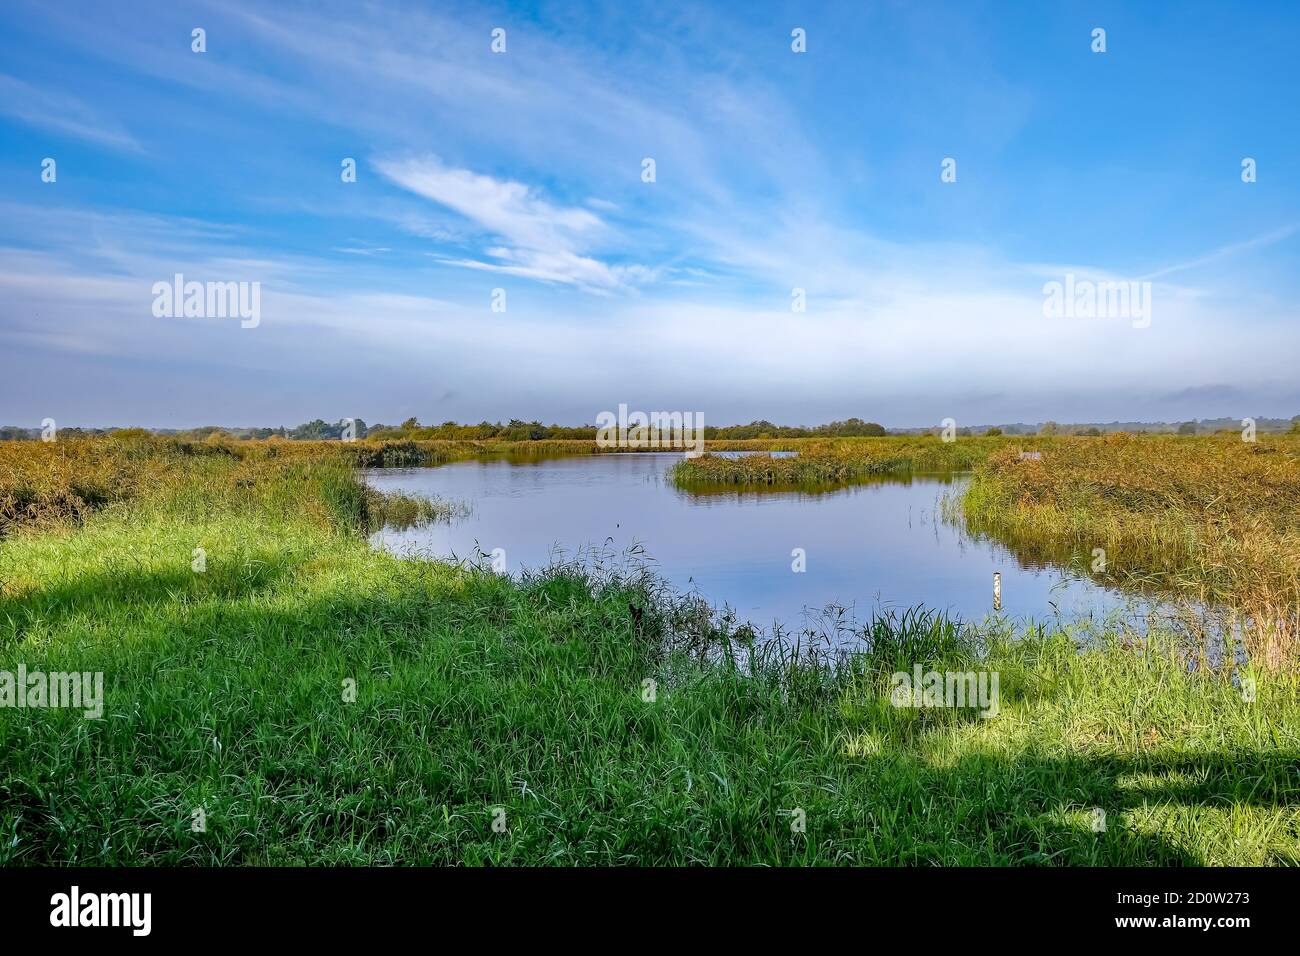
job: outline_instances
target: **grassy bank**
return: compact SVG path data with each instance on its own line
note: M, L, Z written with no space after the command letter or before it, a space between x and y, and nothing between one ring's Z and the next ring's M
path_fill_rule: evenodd
M196 489L211 500L240 500L249 488L274 476L332 464L340 469L427 466L487 456L527 459L620 452L633 453L655 449L605 449L593 441L549 440L515 442L500 440L290 441L275 439L252 441L214 439L195 441L153 435L142 430L125 430L103 438L79 438L54 442L0 441L0 536L20 526L42 526L80 519L100 509L137 501L165 507L184 495L183 485ZM711 443L718 451L768 448L773 442L741 440Z
M370 551L361 535L368 499L348 469L333 461L274 461L157 450L136 459L138 494L73 517L13 529L0 545L0 669L103 671L104 719L86 720L78 711L0 709L0 863L162 864L403 863L586 864L599 863L1300 864L1300 686L1286 673L1190 670L1171 644L1116 635L1083 649L1069 632L974 632L924 613L876 621L853 659L792 666L779 655L728 654L729 639L690 602L662 591L652 580L597 580L572 567L523 582ZM889 705L890 675L918 664L927 669L998 672L1002 712L988 720L969 710L919 710ZM1254 700L1243 699L1241 678L1256 679ZM193 571L194 548L204 549L207 570ZM1106 829L1094 831L1095 807L1105 811ZM207 832L191 829L200 808Z
M1061 441L1039 460L1023 460L1008 448L988 455L961 501L959 517L969 530L995 538L1029 559L1070 563L1111 582L1129 583L1184 601L1221 606L1234 614L1256 659L1274 668L1300 664L1300 441L1274 436L1250 444L1231 437L1183 438L1115 436ZM1104 558L1104 568L1094 569L1096 557Z

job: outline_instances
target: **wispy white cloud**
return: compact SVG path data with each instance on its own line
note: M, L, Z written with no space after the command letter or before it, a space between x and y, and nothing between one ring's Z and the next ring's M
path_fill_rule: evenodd
M389 247L335 247L333 251L344 254L362 256L374 256L386 254L393 250Z
M1245 241L1225 245L1215 249L1206 254L1187 261L1163 268L1139 277L1144 280L1155 279L1163 276L1204 266L1240 253L1270 246L1295 234L1300 226L1291 224Z
M119 122L72 96L43 88L0 73L0 112L33 126L107 146L114 149L139 152L143 147Z
M375 163L377 169L391 181L417 195L451 209L503 243L482 250L489 260L437 256L439 261L458 266L577 286L592 291L608 291L627 287L650 276L651 272L643 267L612 266L584 253L584 249L609 232L605 222L588 208L554 205L529 185L447 166L434 156L398 160L382 159Z
M528 387L550 404L540 414L581 422L621 397L669 407L698 408L718 423L762 413L775 396L792 396L812 421L868 408L893 424L925 424L950 415L962 422L1013 420L1030 399L1037 414L1060 418L1068 408L1062 383L1085 397L1098 416L1121 417L1128 402L1163 396L1189 387L1189 372L1214 353L1213 378L1192 379L1193 386L1238 380L1280 389L1288 382L1300 332L1283 312L1259 317L1268 324L1272 350L1221 349L1216 310L1193 298L1167 301L1148 330L1117 320L1047 320L1037 291L979 288L966 280L923 287L907 280L888 300L832 303L814 295L807 313L793 314L783 302L763 308L700 304L687 298L672 304L629 300L610 316L618 335L593 336L590 311L566 315L522 306L500 316L477 304L375 289L334 292L317 285L315 273L290 273L264 288L261 327L247 332L233 323L155 319L150 313L150 283L160 277L152 261L140 263L140 274L109 276L82 273L53 257L0 248L0 345L125 360L134 365L204 369L206 374L255 370L273 380L286 368L298 369L314 402L325 392L344 409L374 409L377 378L356 368L382 369L383 387L401 395L426 389L431 378L463 397L438 413L463 418L516 414L522 393L516 388L483 388L506 368L529 368ZM177 264L189 276L272 275L289 264L212 260ZM1232 396L1189 392L1186 405L1198 413L1233 408ZM260 421L256 396L237 397L239 413ZM981 369L982 397L973 397L969 368Z

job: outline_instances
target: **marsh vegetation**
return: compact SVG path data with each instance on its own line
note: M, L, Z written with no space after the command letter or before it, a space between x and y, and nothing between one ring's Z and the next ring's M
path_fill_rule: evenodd
M481 453L472 443L188 443L132 437L0 446L0 670L73 668L105 673L104 719L64 710L0 710L0 863L155 864L418 863L573 864L1300 864L1300 685L1289 645L1217 664L1190 655L1176 633L1081 635L1066 624L972 626L929 610L885 613L863 623L855 650L800 655L719 618L649 574L603 574L573 563L514 578L433 560L403 559L369 547L365 534L379 506L357 470L396 459L438 462ZM826 474L904 459L973 467L968 518L990 534L1034 536L1048 549L1108 545L1113 568L1151 557L1149 540L1169 545L1143 566L1196 594L1293 604L1296 445L1264 439L1258 452L1214 440L1044 439L1040 461L1020 459L1021 438L946 450L937 440L848 439L826 450ZM995 720L966 711L891 707L889 675L916 667L1001 674L1002 709ZM797 459L692 461L708 471L819 467L820 450L802 446ZM190 828L194 809L206 810L206 832ZM191 554L202 546L207 568L195 572Z

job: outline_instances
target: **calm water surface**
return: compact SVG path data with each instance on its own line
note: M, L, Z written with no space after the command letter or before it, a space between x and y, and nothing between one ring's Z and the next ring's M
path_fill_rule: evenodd
M778 621L792 628L817 624L828 606L845 606L860 620L876 610L927 604L978 621L992 610L992 575L1001 571L1003 612L1022 618L1101 616L1123 604L1119 596L1059 569L1025 567L1001 545L974 540L940 518L940 498L962 489L963 477L925 476L886 479L820 493L790 491L699 493L675 488L666 472L681 456L676 453L636 453L515 461L501 459L466 461L430 468L372 470L366 477L377 488L463 500L473 509L466 517L420 529L384 529L374 536L375 543L394 552L469 558L503 548L509 572L538 567L594 549L618 555L639 545L647 563L680 588L695 591L716 606L730 606L739 618L765 628ZM792 571L796 547L806 554L806 572Z

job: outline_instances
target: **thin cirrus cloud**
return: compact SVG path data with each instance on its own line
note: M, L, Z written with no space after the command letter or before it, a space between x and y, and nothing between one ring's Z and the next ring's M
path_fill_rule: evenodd
M1272 14L1248 23L1226 12L1146 38L1141 58L1094 57L1071 15L1050 10L991 23L951 2L939 16L902 5L808 11L809 54L791 53L786 26L715 5L634 4L626 17L573 16L583 5L456 4L426 11L392 1L259 5L239 0L204 8L210 51L190 51L190 14L124 0L110 10L20 1L28 26L0 36L0 139L40 147L15 151L0 206L0 404L13 419L127 422L170 382L176 387L156 413L175 424L360 414L368 418L517 416L580 422L620 399L705 410L712 419L822 420L855 414L897 425L1052 417L1062 420L1295 412L1297 191L1287 175L1241 183L1236 163L1179 148L1205 132L1197 93L1170 94L1168 68L1195 55L1205 33L1235 31L1244 51L1257 31L1284 31L1294 17ZM1293 68L1280 57L1236 56L1224 45L1214 94L1237 104L1222 147L1267 158L1294 154L1295 130L1277 121ZM264 321L255 332L152 317L149 287L179 272L196 279L262 281ZM1042 284L1068 276L1152 282L1152 325L1044 317ZM1073 110L1152 101L1162 108L1112 112L1106 135L1079 139L1068 126ZM345 186L337 174L341 156L372 157L367 174ZM31 156L58 156L60 183L40 182ZM509 314L490 311L487 285L510 285ZM958 156L962 179L941 184L938 160ZM509 29L509 53L492 53L487 29ZM1257 86L1260 62L1288 81ZM641 181L645 156L656 158L658 182ZM1134 21L1111 35L1143 40ZM792 311L792 290L804 291L807 311ZM1121 151L1134 176L1112 166Z
M1283 227L1244 241L1224 245L1201 256L1160 269L1140 277L1144 279L1153 279L1210 264L1237 254L1254 250L1269 246L1289 238L1296 233L1300 225L1290 224Z
M117 122L73 96L48 90L4 74L0 74L0 112L26 124L119 150L134 152L142 152L142 146L130 133Z
M610 236L611 230L603 220L587 208L562 206L548 201L536 189L525 184L448 166L434 155L400 160L380 159L374 164L381 174L400 187L457 213L496 241L482 248L483 258L436 257L451 265L574 286L594 293L628 289L652 275L642 266L611 265L588 254L593 245Z

